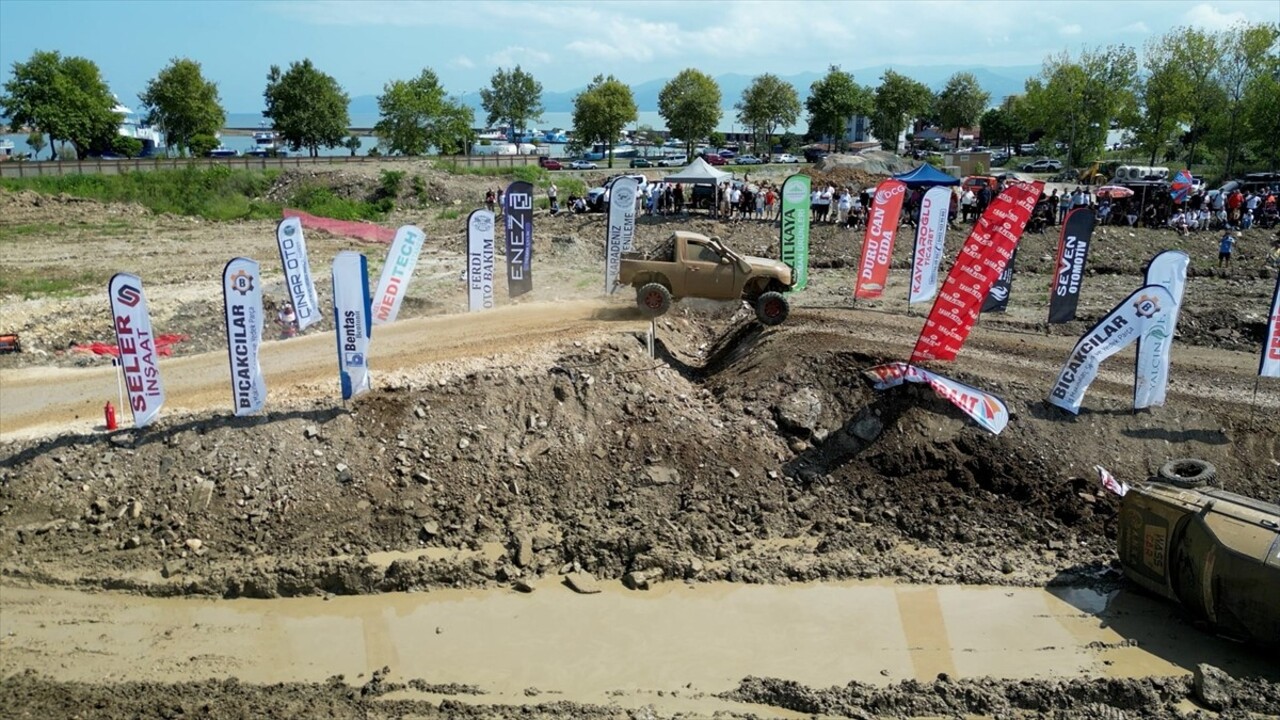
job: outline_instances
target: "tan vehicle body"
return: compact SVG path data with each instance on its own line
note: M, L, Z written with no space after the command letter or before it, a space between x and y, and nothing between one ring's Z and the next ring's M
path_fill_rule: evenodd
M640 288L650 283L657 283L667 287L673 299L698 298L721 300L743 299L751 302L767 291L784 292L792 286L791 269L781 261L740 255L724 245L718 239L687 231L675 231L663 245L647 255L629 253L622 256L619 272L619 284Z

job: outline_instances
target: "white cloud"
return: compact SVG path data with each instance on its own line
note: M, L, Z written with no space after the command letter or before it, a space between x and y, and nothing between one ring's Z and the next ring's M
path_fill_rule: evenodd
M487 63L501 67L505 67L517 65L532 65L545 64L551 61L551 55L545 52L520 46L510 46L484 57Z
M455 57L448 62L448 66L452 68L465 69L470 69L475 67L475 63L470 58L465 55L460 55Z
M1150 33L1150 29L1146 23L1142 21L1137 21L1122 28L1124 32L1145 34Z
M1193 27L1214 31L1226 29L1238 23L1246 22L1247 18L1244 12L1222 12L1212 5L1206 4L1200 4L1190 9L1184 16L1187 23Z
M1061 27L1060 26L1059 33L1065 36L1077 35L1081 33L1083 29L1080 24L1069 24Z

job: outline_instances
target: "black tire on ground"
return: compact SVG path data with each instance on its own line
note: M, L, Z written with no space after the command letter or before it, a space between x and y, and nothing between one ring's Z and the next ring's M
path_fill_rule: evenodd
M762 294L755 300L755 312L760 323L767 326L777 326L786 320L789 314L789 302L783 294L771 291Z
M670 291L663 285L659 283L649 283L640 287L637 291L637 304L642 313L647 317L656 318L668 312L672 303L672 297Z
M1160 481L1182 488L1194 488L1215 483L1217 477L1215 465L1199 459L1184 458L1171 460L1163 464L1158 471L1158 477Z

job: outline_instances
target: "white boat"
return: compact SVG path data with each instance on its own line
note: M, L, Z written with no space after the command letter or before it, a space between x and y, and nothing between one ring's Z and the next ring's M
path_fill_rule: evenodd
M507 136L505 132L501 130L490 129L478 134L477 137L478 140L487 140L492 143L497 142L507 142Z
M283 140L275 130L268 127L264 121L258 131L253 132L254 147L246 151L246 155L257 157L280 156L286 156L287 152Z
M7 160L12 158L15 148L15 144L12 140L6 139L0 139L0 160Z
M133 111L119 102L117 97L117 104L112 111L121 116L118 134L125 137L135 138L142 143L142 151L140 155L144 157L163 152L166 146L163 134L157 130L141 123Z

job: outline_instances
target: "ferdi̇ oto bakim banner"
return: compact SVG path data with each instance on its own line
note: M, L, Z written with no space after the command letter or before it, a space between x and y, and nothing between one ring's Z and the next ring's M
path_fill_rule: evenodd
M509 185L503 199L509 297L514 298L532 291L531 263L533 248L533 187L531 183L517 180Z
M493 308L495 303L494 279L495 275L495 217L493 212L483 209L474 210L468 217L466 245L467 266L468 310L474 312Z
M234 415L239 416L251 415L262 410L266 397L266 384L260 365L259 355L265 324L262 287L259 263L247 258L237 257L226 263L223 274L224 316L227 339Z
M1070 322L1075 319L1095 222L1095 214L1092 208L1078 207L1068 213L1063 223L1058 245L1054 274L1051 287L1048 320L1050 324Z
M113 276L109 282L108 291L121 368L135 427L146 427L156 418L166 398L158 365L158 350L141 281L137 275L120 273Z
M611 184L608 220L605 226L605 294L612 294L616 289L622 254L631 248L634 241L636 225L636 199L639 187L638 179L628 176L616 178Z
M860 299L873 299L881 297L887 282L894 240L907 187L903 182L896 180L886 180L877 185L869 211L855 286L855 298Z
M394 322L403 301L414 272L425 238L424 231L412 225L405 225L398 230L390 246L377 289L374 294L372 304L374 325L379 325Z
M909 305L931 301L936 296L939 277L939 267L945 251L945 241L950 209L951 191L947 186L938 186L930 189L925 193L921 201L920 217L913 249L909 297Z
M1172 250L1160 253L1151 260L1146 271L1145 280L1147 285L1159 285L1169 291L1174 306L1157 320L1153 320L1143 334L1138 337L1135 365L1134 409L1165 405L1172 347L1186 283L1186 277L1190 259L1185 252Z
M277 241L287 289L293 306L299 332L320 319L321 315L300 218L292 217L283 220L277 225Z
M364 255L351 251L342 251L335 257L332 267L332 278L337 351L342 398L347 400L371 389L371 380L368 359L369 344L372 326L367 270L367 261Z
M809 207L811 187L811 180L809 176L801 174L793 174L784 181L781 191L780 206L780 259L792 269L792 291L799 291L807 288L808 274L811 213Z

